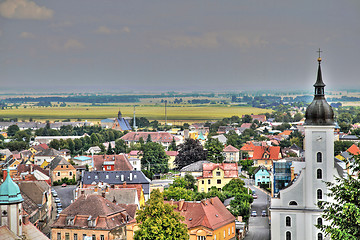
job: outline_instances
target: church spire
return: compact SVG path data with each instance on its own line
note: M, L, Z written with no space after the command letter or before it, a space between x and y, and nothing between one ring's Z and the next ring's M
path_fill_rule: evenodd
M320 53L322 52L319 47L318 54L319 52L318 63L318 70L316 83L313 85L315 88L315 96L319 96L323 97L324 95L324 87L326 86L323 81L322 79L321 64L322 59L321 58Z

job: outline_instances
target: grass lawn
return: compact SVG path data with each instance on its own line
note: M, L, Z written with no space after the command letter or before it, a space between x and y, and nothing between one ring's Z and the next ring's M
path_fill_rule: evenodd
M22 107L10 109L0 110L0 116L3 118L12 118L16 117L20 120L24 120L28 121L30 117L36 120L63 120L69 118L73 120L79 119L97 122L101 120L101 119L115 117L120 109L124 117L133 117L133 106L130 105L106 106L73 105L65 107L30 107L24 108ZM249 107L225 105L178 105L174 106L168 106L167 111L167 118L170 123L174 121L187 121L189 122L205 120L218 120L226 117L230 117L236 115L240 117L244 114L257 114L269 112L272 110ZM143 105L139 106L136 106L136 117L145 117L151 120L156 120L161 121L165 120L165 111L164 106L156 105Z

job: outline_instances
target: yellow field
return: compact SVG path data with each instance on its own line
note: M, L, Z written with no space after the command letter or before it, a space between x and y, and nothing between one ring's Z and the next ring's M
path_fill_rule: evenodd
M93 122L97 122L101 119L115 117L119 109L120 109L124 117L133 117L133 107L128 105L110 106L94 106L75 105L68 107L29 107L25 108L21 107L17 109L10 109L0 110L0 118L12 118L16 117L20 120L29 120L29 118L33 118L33 120L62 120L70 118L70 119L75 120L79 118L83 120L88 120ZM193 105L185 105L181 106L169 106L167 109L167 119L172 122L175 121L188 120L192 121L205 120L216 120L236 115L241 117L244 114L256 114L270 112L272 111L268 109L262 109L250 107L246 107L225 105L226 106L218 105L203 105L199 106ZM154 105L142 105L136 107L136 117L145 117L151 120L156 120L160 121L165 120L165 111L164 106Z

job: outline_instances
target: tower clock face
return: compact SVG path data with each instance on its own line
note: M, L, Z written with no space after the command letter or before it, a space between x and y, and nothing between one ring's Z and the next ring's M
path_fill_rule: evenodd
M320 142L324 139L320 136L317 136L316 139L316 141Z

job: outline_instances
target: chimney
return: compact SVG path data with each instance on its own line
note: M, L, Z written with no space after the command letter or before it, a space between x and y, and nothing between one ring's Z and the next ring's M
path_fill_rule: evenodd
M213 198L210 198L210 202L213 206Z
M107 186L106 185L105 192L109 192L109 187Z
M33 164L30 164L30 173L33 173Z
M29 215L27 214L22 216L22 220L23 224L28 224L30 222L29 219Z
M185 200L184 199L180 199L179 204L179 210L181 211L183 208Z

